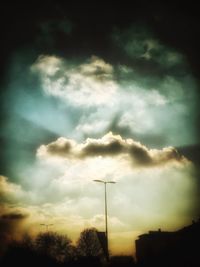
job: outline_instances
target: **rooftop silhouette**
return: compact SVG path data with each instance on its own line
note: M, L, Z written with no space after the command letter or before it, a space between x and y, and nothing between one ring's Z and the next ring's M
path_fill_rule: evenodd
M136 255L137 261L139 266L148 266L177 267L181 266L195 267L200 266L200 261L198 244L200 235L200 219L196 223L194 220L192 224L181 229L177 231L171 232L167 232L160 229L157 231L149 231L149 233L144 234L140 235L136 242Z

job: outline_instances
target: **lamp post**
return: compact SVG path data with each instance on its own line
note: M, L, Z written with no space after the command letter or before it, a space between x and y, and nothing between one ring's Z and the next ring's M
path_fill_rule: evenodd
M49 226L53 226L53 224L39 224L42 226L46 227L46 231L48 232Z
M109 260L108 242L108 226L107 211L107 184L114 184L117 182L111 181L106 181L97 179L92 181L97 182L105 184L104 185L105 203L105 228L106 238L106 242L107 260Z

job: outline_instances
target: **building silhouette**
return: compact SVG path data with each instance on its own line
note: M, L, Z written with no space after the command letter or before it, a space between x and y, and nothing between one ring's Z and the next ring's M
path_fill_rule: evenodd
M143 267L150 266L159 267L157 266L168 267L200 267L200 250L199 246L200 240L200 220L192 223L192 224L174 232L161 231L161 228L157 231L149 231L149 233L140 235L136 241L136 257L138 265Z

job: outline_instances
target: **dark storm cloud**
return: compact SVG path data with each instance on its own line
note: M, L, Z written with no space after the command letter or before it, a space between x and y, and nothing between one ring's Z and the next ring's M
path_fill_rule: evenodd
M151 84L157 82L161 79L167 75L173 75L179 77L185 75L189 70L186 60L185 56L176 49L172 47L168 46L159 39L152 30L147 24L136 23L131 26L127 27L126 30L122 31L116 28L113 32L112 36L113 44L123 53L125 58L127 58L126 65L133 67L136 72L134 75L138 80L138 75L147 76L148 80ZM126 73L126 77L128 78L128 73Z
M132 145L129 149L129 154L130 152L131 157L133 157L136 162L136 163L141 164L148 165L153 163L153 161L151 157L146 150L142 147Z
M81 154L84 157L91 156L112 156L117 155L123 152L125 148L124 147L121 143L116 140L114 140L107 144L90 143L84 147Z
M69 142L65 142L67 141L63 142L58 145L54 143L49 144L48 148L48 152L53 155L58 155L62 156L63 154L63 156L69 153L70 153L71 145L71 143Z
M11 213L6 213L0 216L0 220L12 221L13 220L21 220L25 219L30 215L26 214L17 212L13 212Z
M57 156L67 158L83 159L89 157L95 157L100 156L104 157L117 156L121 156L128 155L131 161L134 165L143 166L151 166L164 164L173 161L181 162L186 160L175 148L171 147L166 147L161 150L155 149L149 149L140 143L136 142L132 139L123 139L118 135L114 135L111 133L109 133L100 139L87 139L85 143L78 144L74 141L64 138L60 138L54 142L47 145L43 145L37 150L37 155L43 157L56 155ZM51 152L53 147L53 153Z
M56 49L57 46L61 46L60 45L62 38L66 39L70 34L72 30L72 22L67 19L61 19L63 18L59 19L49 20L48 19L43 21L38 25L39 31L38 35L36 39L36 44L39 48L40 47L44 45L48 46L48 47Z
M115 140L105 144L101 143L102 144L96 143L88 143L83 149L81 155L83 157L107 156L117 156L123 154L128 154L133 161L137 164L146 166L150 164L153 164L153 160L146 149L142 146L137 144L128 144L122 143L117 140Z
M139 143L129 139L129 141L125 140L118 140L117 136L113 136L113 140L106 141L105 143L99 143L94 140L87 143L83 148L81 153L81 157L85 157L106 156L115 156L119 155L128 154L133 163L137 165L145 166L149 166L163 164L168 162L172 160L179 161L183 160L183 158L174 147L166 148L162 150L152 150Z

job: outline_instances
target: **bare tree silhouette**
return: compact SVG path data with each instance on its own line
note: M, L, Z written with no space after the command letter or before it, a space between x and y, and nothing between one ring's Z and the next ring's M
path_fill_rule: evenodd
M40 253L43 254L48 255L60 262L66 261L69 259L73 258L75 254L75 249L73 245L72 246L72 241L65 235L61 235L54 232L48 232L44 233L40 233L36 238L35 243L36 250Z
M79 255L87 257L99 257L103 255L103 251L97 236L97 230L94 228L90 228L82 231L78 240L77 245L77 250L79 254Z

